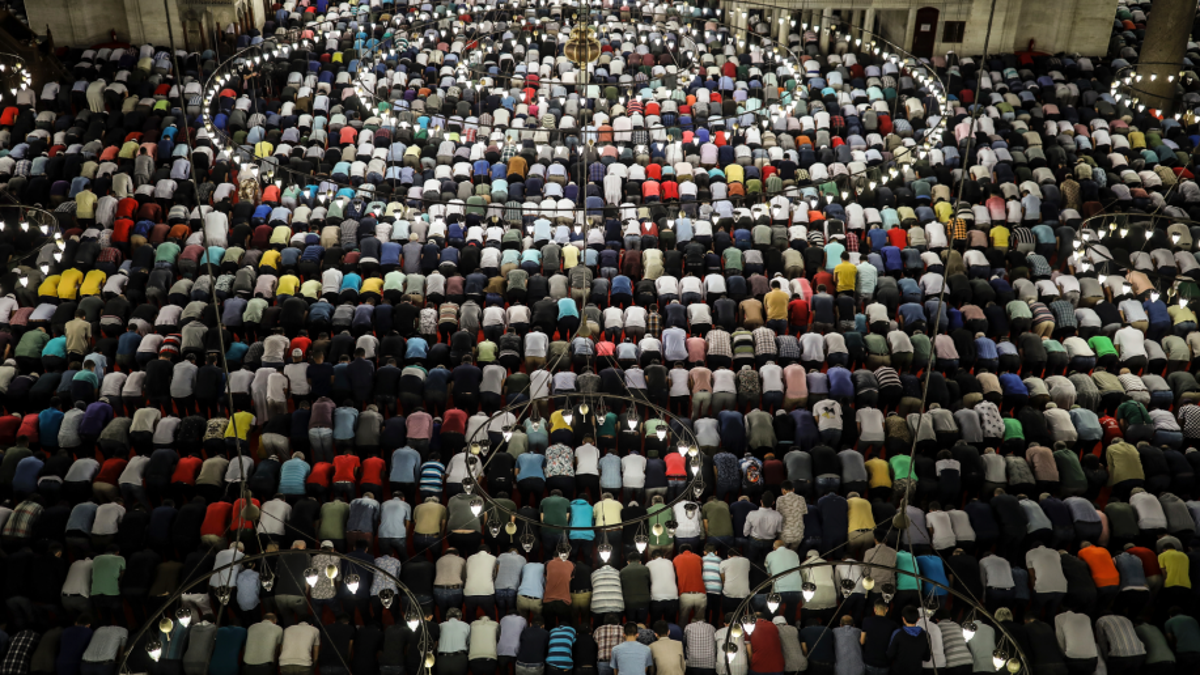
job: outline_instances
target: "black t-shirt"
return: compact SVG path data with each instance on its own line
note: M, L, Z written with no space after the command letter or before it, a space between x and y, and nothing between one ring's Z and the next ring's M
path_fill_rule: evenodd
M318 657L318 665L322 667L329 666L340 666L349 663L351 655L351 644L354 639L356 631L354 626L348 623L335 622L322 627L321 644Z
M984 590L981 578L978 560L972 555L963 553L951 555L946 561L953 578L954 589L967 593L969 596L979 598L984 596Z
M513 472L517 459L507 452L498 452L488 461L487 470L487 476L490 481L500 479L513 480Z
M531 625L522 630L516 658L517 662L531 665L544 663L546 658L550 633L543 627Z
M834 641L832 632L826 631L824 625L810 625L800 630L800 637L808 650L808 659L813 662L828 664L832 664L835 660Z
M598 646L590 632L586 631L577 631L576 640L572 650L574 663L578 664L582 667L586 666L590 666L598 661Z
M411 560L401 567L400 579L403 584L411 589L432 589L436 572L434 564L422 557L418 557Z
M298 501L294 504L288 520L289 526L295 529L298 536L311 540L316 539L315 527L314 523L318 518L321 505L317 500L306 498Z
M1018 529L1024 534L1028 523L1027 516L1016 497L1006 494L994 496L991 501L991 505L996 515L996 519L1002 528L1008 529L1015 533Z
M311 395L314 399L330 395L332 391L332 387L333 365L323 362L309 365L307 372L307 377L311 382Z
M1039 673L1046 673L1053 675L1066 672L1064 656L1058 645L1055 628L1044 621L1035 620L1024 625L1027 643L1033 653L1026 655L1032 660L1031 667Z
M1061 555L1063 573L1067 581L1068 588L1066 600L1070 606L1083 607L1095 602L1097 595L1095 584L1088 564L1078 557L1071 555Z
M404 665L409 639L416 637L404 622L397 622L385 628L383 634L383 642L378 665L385 666L399 666Z
M873 615L863 619L862 630L866 637L862 647L863 662L867 665L885 668L889 665L887 651L892 635L900 626L890 618Z
M373 675L378 672L379 661L378 657L384 633L380 626L369 623L357 628L354 640L354 655L351 667L353 675Z

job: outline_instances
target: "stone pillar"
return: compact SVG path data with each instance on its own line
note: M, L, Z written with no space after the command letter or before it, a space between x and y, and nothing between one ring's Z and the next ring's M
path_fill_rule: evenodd
M820 22L819 45L820 51L824 54L828 53L830 45L829 38L829 30L833 24L832 15L833 17L833 7L826 7L821 11Z
M906 51L910 51L912 47L913 34L916 21L917 7L912 7L909 12L906 22L903 36L900 43Z
M874 31L875 15L876 10L873 8L864 11L863 28L867 31ZM874 39L875 35L871 32L864 32L863 37L864 41Z
M1139 90L1138 97L1148 108L1156 108L1172 114L1179 72L1197 9L1195 3L1187 0L1157 0L1153 5L1147 21L1146 36L1138 61L1148 65L1137 68L1135 72L1143 77L1142 82L1133 82L1133 87ZM1156 78L1151 81L1151 74Z
M786 47L788 43L787 37L791 32L792 11L785 9L779 11L779 16L775 28L775 33L777 41L781 46Z

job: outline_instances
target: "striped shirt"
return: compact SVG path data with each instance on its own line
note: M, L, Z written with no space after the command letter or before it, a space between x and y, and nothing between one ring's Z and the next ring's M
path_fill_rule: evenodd
M723 589L720 571L721 557L711 553L705 555L702 560L702 578L705 585L706 593L711 594L721 594ZM593 605L595 601L593 598Z
M1106 657L1126 657L1142 655L1146 653L1145 646L1138 637L1131 621L1124 616L1110 615L1097 619L1095 624L1097 641L1100 647L1100 653Z
M973 656L968 648L960 624L947 620L941 620L936 624L941 634L943 649L945 655L947 668L955 668L961 666L969 666L973 664Z
M419 488L421 492L437 493L441 493L443 489L443 481L446 471L445 465L436 461L428 461L421 465Z
M622 613L625 607L619 571L612 566L606 565L592 572L592 592L591 609L594 614L601 615L608 613ZM602 660L606 660L602 655Z
M573 658L572 654L573 646L576 640L576 632L574 628L567 626L559 626L550 631L548 655L546 661L547 665L557 668L567 670L573 670Z

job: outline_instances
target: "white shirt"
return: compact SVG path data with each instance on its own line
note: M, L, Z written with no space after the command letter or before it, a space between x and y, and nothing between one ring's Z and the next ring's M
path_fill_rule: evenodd
M651 601L662 601L677 600L679 596L676 580L675 569L672 561L666 558L658 558L647 563L646 566L649 570L651 575Z

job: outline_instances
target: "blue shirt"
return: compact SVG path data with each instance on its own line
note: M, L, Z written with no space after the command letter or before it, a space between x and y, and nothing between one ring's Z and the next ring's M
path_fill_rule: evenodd
M248 569L244 569L238 575L236 581L236 599L239 607L245 611L251 610L258 606L260 601L259 594L259 582L260 576L258 572Z
M389 477L389 482L400 483L417 483L419 479L418 470L421 462L420 453L408 446L404 446L394 451L392 455L392 465Z
M560 669L571 670L573 666L572 649L577 637L575 629L569 626L558 626L550 631L549 649L546 663Z
M936 555L925 555L916 557L921 575L945 586L950 586L941 557ZM938 596L945 596L949 591L945 588L935 586L927 581L923 581L923 595L928 596L931 591Z
M287 495L305 495L305 481L311 470L309 465L304 459L294 458L284 462L281 467L279 488L281 493Z
M543 469L545 461L544 454L526 452L517 457L517 464L519 480L523 480L527 478L545 478Z
M610 667L619 673L626 675L644 675L647 669L653 667L653 657L649 646L636 641L623 641L613 648L610 661Z
M334 410L333 419L333 436L335 440L353 440L355 437L355 427L359 412L357 409L349 406L340 406Z
M569 526L574 527L591 527L593 524L593 508L591 504L583 499L575 499L570 503ZM569 534L570 539L577 540L592 541L595 537L594 531L590 530L572 530Z
M521 573L521 580L518 589L518 595L541 599L544 594L544 582L545 578L544 563L528 562L523 567Z

